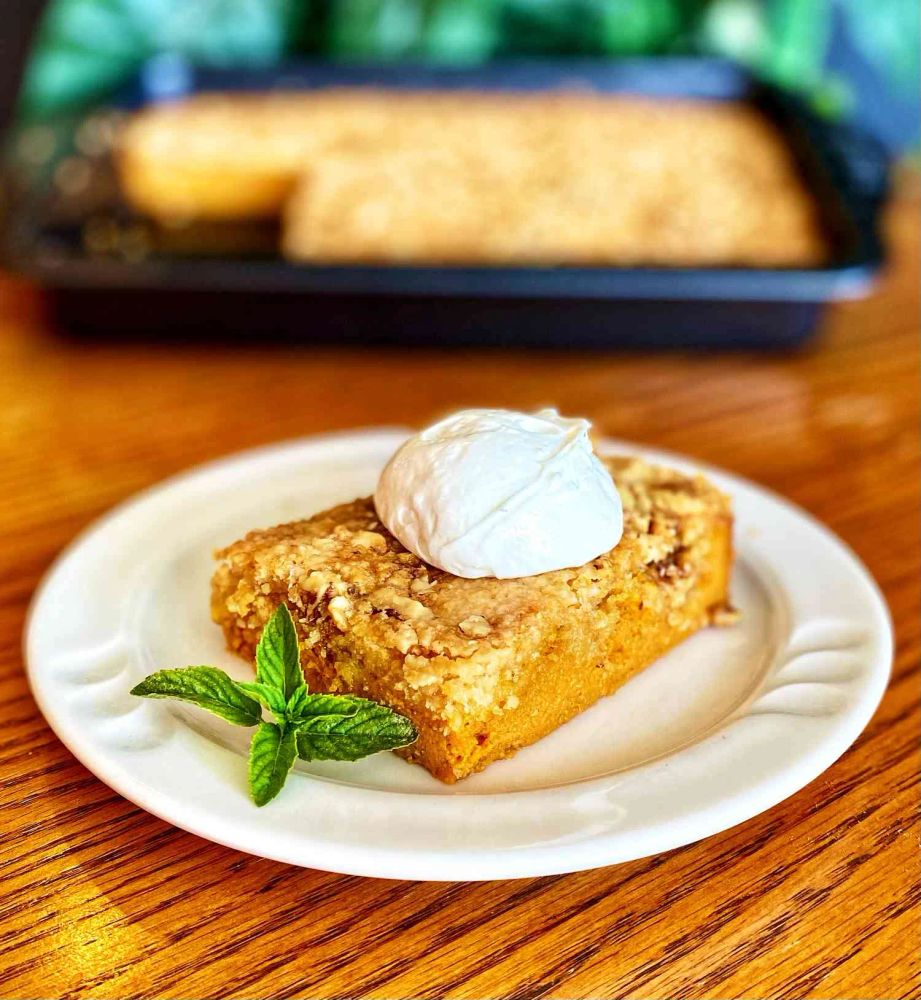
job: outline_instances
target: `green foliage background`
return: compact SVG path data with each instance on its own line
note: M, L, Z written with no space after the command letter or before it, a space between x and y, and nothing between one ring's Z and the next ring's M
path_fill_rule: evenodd
M804 92L829 113L847 109L847 82L828 77L824 68L835 7L847 20L851 37L865 59L904 94L916 89L919 72L919 0L53 0L42 24L24 84L21 110L31 118L83 105L108 93L152 55L172 51L204 65L268 64L295 52L356 59L421 59L465 64L499 56L551 54L578 55L681 53L712 53L736 58L772 80Z

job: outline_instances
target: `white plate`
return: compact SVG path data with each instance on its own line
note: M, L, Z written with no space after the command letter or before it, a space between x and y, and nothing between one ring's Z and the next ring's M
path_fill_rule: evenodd
M244 453L180 476L116 509L75 542L54 567L34 600L25 637L31 689L50 725L82 763L126 798L179 827L243 851L299 865L352 874L413 879L470 880L539 875L579 870L642 857L712 835L771 807L815 778L847 748L868 721L884 691L891 663L891 629L885 605L872 579L850 551L817 522L779 498L716 469L703 470L733 498L738 523L733 598L744 614L738 626L698 633L621 689L537 744L452 788L389 753L354 763L298 763L279 799L259 810L247 798L245 756L249 733L189 706L138 699L127 693L145 674L163 667L210 662L244 678L249 668L228 653L209 618L208 587L214 549L257 527L293 519L372 491L377 474L404 434L385 430L311 439ZM684 469L700 468L675 456L609 440L604 451L631 452Z

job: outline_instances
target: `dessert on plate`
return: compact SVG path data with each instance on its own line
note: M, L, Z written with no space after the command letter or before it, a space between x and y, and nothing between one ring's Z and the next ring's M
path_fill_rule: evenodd
M282 602L290 609L301 644L302 666L311 689L355 694L383 702L411 719L420 733L416 743L397 751L445 782L454 782L540 739L606 695L701 627L721 620L728 605L732 518L728 499L701 476L688 476L629 456L600 459L593 452L585 420L567 420L550 411L529 415L493 410L464 411L411 438L397 452L382 475L374 498L360 498L300 521L255 531L219 552L212 587L212 613L232 650L252 661L262 628Z

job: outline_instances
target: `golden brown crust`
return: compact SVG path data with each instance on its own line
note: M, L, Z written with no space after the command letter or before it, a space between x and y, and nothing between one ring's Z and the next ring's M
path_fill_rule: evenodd
M389 142L359 155L338 153L318 158L303 175L285 210L284 251L296 261L490 264L672 264L817 265L825 251L810 200L783 145L769 123L748 108L589 97L545 98L539 114L522 114L507 122L496 112L476 129L468 123L423 142Z
M284 251L294 259L313 261L398 261L464 263L716 264L803 265L819 263L826 253L812 203L780 135L765 118L746 105L563 92L538 94L388 92L353 89L331 89L308 93L261 96L208 94L178 104L144 110L129 125L120 142L119 165L124 192L134 205L151 216L228 219L285 214Z
M217 554L221 562L213 578L212 615L223 628L230 648L251 660L263 625L281 601L289 602L304 646L303 663L309 682L318 689L359 693L387 703L413 718L421 739L403 753L445 781L454 781L540 738L617 687L638 670L710 620L711 613L726 604L731 555L731 517L727 499L700 477L691 478L632 459L607 459L624 502L625 530L619 546L584 566L516 580L462 579L433 568L408 552L378 521L370 498L344 504L306 520L252 533Z

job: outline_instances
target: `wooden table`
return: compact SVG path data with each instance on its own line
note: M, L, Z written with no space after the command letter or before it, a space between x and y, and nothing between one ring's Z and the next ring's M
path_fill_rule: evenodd
M918 204L904 194L888 213L893 262L877 296L836 308L811 349L793 356L513 354L85 345L58 338L45 326L37 294L9 279L0 281L0 696L4 717L0 746L0 997L242 997L892 998L918 995L919 555ZM719 836L660 856L584 874L481 884L398 883L301 870L233 852L172 828L121 799L76 762L46 726L27 692L19 641L30 593L59 549L109 506L163 477L214 456L282 438L375 423L423 423L450 408L480 403L526 408L548 403L591 417L603 432L687 452L764 483L812 511L851 544L880 582L892 611L898 640L893 679L883 705L857 744L820 779L769 812Z

